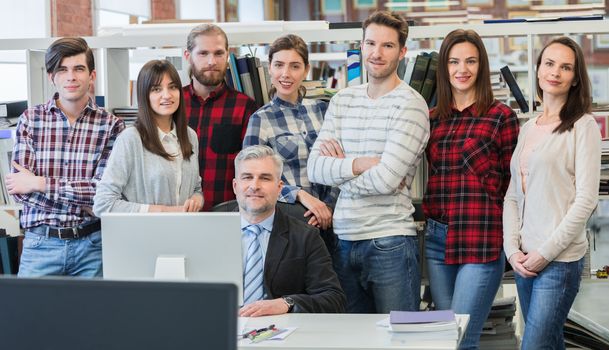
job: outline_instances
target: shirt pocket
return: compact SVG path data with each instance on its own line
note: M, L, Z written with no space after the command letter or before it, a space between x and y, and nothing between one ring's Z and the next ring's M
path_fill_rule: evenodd
M238 124L215 124L213 128L211 141L210 144L211 149L217 154L234 154L241 150L242 140L241 141L242 127Z
M493 148L491 143L478 138L468 138L464 140L462 151L464 173L474 175L480 181L487 193L492 199L496 200L502 197L500 193L501 189L501 175L499 171L499 153Z
M287 133L280 135L276 136L273 140L270 141L271 145L280 156L286 161L298 159L299 149L299 136Z

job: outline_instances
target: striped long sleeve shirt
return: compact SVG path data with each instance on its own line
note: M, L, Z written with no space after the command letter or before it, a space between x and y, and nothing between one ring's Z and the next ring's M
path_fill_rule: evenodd
M331 101L321 131L312 149L308 164L308 175L311 182L340 187L341 191L336 206L333 219L334 232L343 240L361 240L400 235L416 235L416 230L412 215L414 211L410 194L410 187L429 137L429 118L427 105L422 97L405 83L401 82L394 90L376 99L369 98L367 94L367 84L341 90ZM336 139L342 147L345 155L344 159L321 156L319 152L319 143L330 139ZM380 163L357 176L352 173L353 162L357 157L380 157Z

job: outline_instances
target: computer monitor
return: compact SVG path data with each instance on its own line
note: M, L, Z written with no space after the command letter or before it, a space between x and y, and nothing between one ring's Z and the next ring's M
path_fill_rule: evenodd
M212 349L237 350L237 288L232 284L188 283L184 282L112 281L99 279L59 278L43 278L33 279L9 277L0 277L0 335L0 348L14 350L29 349L63 350L102 349L106 350L121 349Z
M234 283L238 289L238 303L242 305L242 260L240 218L239 213L108 213L101 215L102 237L103 274L105 279L132 280L181 280L220 283Z

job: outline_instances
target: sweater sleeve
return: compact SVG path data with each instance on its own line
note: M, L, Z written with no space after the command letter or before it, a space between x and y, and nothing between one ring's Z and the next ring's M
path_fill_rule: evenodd
M353 173L352 168L354 158L340 158L320 156L320 144L325 141L334 139L341 145L341 140L337 132L336 124L339 119L339 113L336 102L340 95L340 93L333 97L328 107L323 125L310 153L307 165L307 171L310 182L333 186L337 186L355 177Z
M580 234L585 228L587 221L598 202L598 191L600 176L601 142L600 130L593 118L588 117L580 126L576 124L573 130L575 134L575 198L565 215L550 237L541 246L538 251L547 261L552 261L564 250L569 246L576 236Z
M136 213L142 211L142 204L129 202L123 198L123 193L135 167L135 155L138 151L133 142L135 137L139 138L139 135L133 130L126 130L117 138L101 180L98 184L94 200L93 210L96 216L100 216L103 212L125 212Z
M360 195L385 195L394 193L400 190L409 171L414 170L421 159L430 134L428 110L422 101L416 101L421 103L402 110L394 118L389 128L384 149L382 153L380 163L352 179L345 182L338 187L342 190Z

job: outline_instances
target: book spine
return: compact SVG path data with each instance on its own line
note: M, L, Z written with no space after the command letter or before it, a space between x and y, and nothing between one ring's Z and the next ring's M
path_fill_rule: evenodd
M354 86L362 84L361 77L361 63L360 50L347 50L347 86Z
M432 52L430 61L423 84L421 90L421 94L429 106L431 102L432 97L436 87L436 75L438 63L439 56L437 52Z
M250 75L252 82L254 97L256 104L258 108L264 105L263 96L262 97L261 79L259 73L258 67L260 66L260 62L258 58L254 57L247 57L246 59Z

